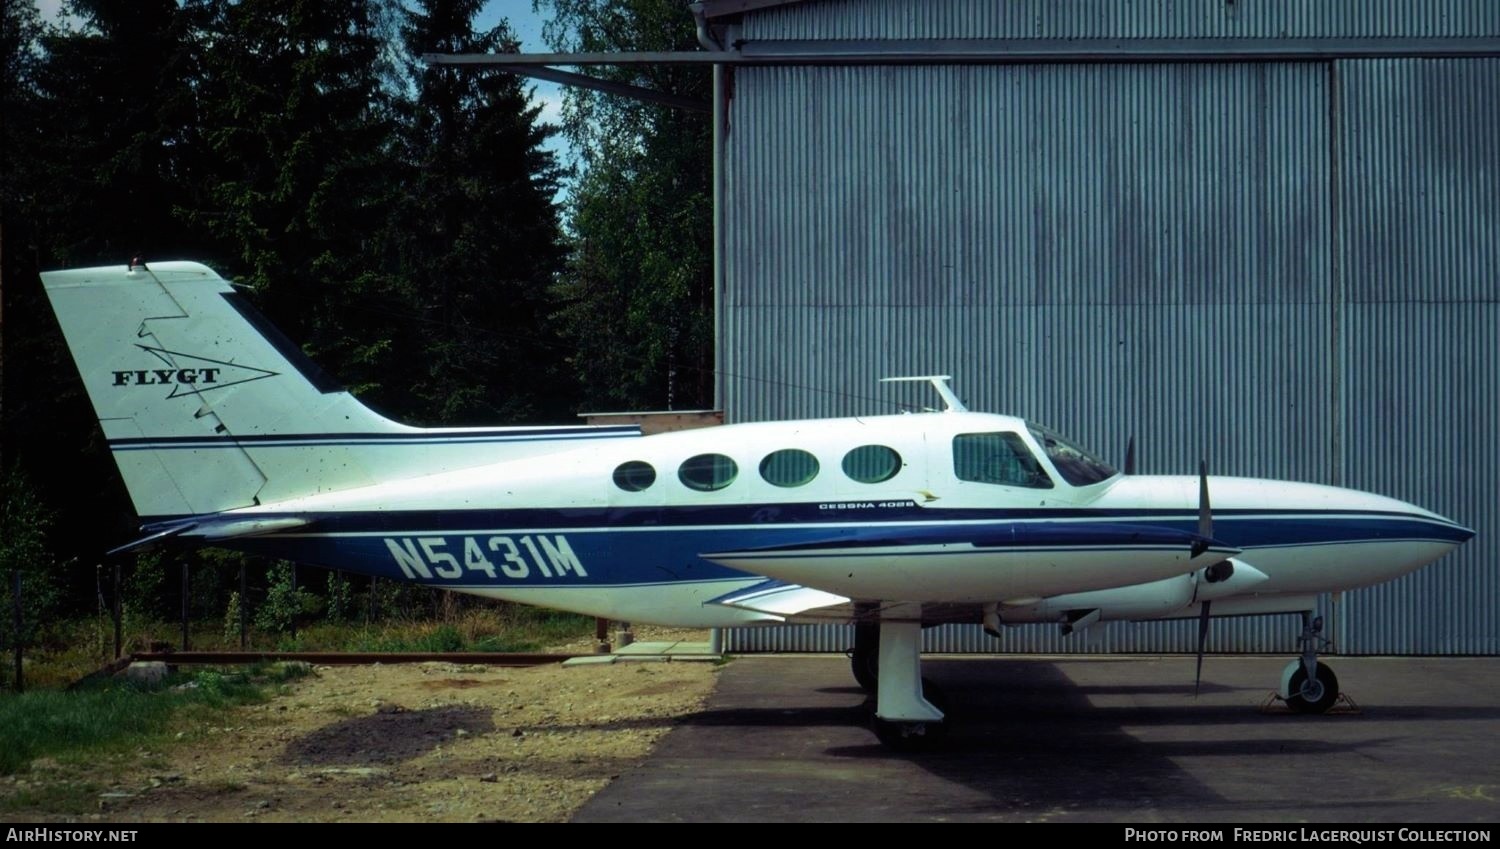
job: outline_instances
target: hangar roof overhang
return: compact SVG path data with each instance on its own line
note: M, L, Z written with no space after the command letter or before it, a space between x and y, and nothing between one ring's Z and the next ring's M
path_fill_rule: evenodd
M1358 59L1500 57L1500 37L1364 37L996 39L844 39L724 40L738 29L722 26L748 12L804 3L811 0L699 0L687 6L698 25L698 39L704 50L598 53L425 54L422 59L430 65L485 66L504 72L622 95L691 111L711 111L708 102L621 82L607 80L558 67L653 65L776 66L980 65L1078 63L1172 63L1318 61Z

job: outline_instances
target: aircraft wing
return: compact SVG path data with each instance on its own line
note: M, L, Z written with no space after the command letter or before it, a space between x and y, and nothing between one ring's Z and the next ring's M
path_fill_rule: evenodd
M783 620L816 611L820 613L816 618L848 619L852 614L851 600L843 596L777 580L771 579L744 589L729 593L711 600L706 603L773 615Z
M719 565L861 601L896 600L927 603L1019 602L1028 599L1139 584L1183 575L1238 554L1239 550L1187 529L1117 523L1001 519L997 520L906 525L832 527L772 544L700 553L701 558ZM829 604L828 600L798 594L796 604Z
M1225 544L1192 532L1157 526L1123 524L1016 521L946 523L915 527L885 528L847 528L813 539L727 552L704 553L703 557L713 562L755 555L771 555L801 551L842 549L854 552L864 548L892 548L955 544L967 544L979 548L1003 548L1067 544L1093 547L1159 545L1202 545L1218 549L1229 549Z

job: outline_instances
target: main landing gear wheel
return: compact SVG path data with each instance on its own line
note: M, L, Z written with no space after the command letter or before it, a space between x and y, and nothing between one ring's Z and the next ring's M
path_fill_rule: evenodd
M878 687L879 653L879 623L857 623L855 627L855 644L850 653L852 673L860 687L868 693L875 693Z
M939 722L890 721L874 716L872 722L874 733L880 742L894 751L907 753L927 751L935 747L945 739L949 728L948 701L943 690L930 679L922 678L923 698L946 715Z
M1294 712L1306 714L1324 714L1337 702L1339 694L1339 682L1333 670L1328 665L1320 663L1316 668L1316 675L1310 679L1304 668L1299 668L1291 677L1288 688L1290 694L1286 700L1287 704Z

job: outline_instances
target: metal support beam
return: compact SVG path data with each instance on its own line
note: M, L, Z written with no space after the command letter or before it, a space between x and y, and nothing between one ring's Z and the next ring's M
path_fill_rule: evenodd
M1307 61L1376 58L1452 58L1500 56L1500 37L1463 38L1363 38L1333 37L1323 38L966 39L878 40L791 40L747 42L738 46L742 64L1023 64L1046 63L1185 63L1267 61Z
M601 79L583 74L543 66L504 64L496 67L497 71L593 90L630 97L635 99L689 111L708 113L711 107L709 102L693 98L679 96L653 89ZM442 61L434 64L450 64ZM477 64L473 63L450 63L455 64Z
M559 65L723 65L760 66L1108 63L1181 63L1271 61L1306 61L1390 58L1455 58L1500 57L1500 37L1418 37L1336 38L946 39L871 40L776 40L741 42L728 51L671 51L598 53L484 54L424 54L423 61L436 65L478 65L514 68Z

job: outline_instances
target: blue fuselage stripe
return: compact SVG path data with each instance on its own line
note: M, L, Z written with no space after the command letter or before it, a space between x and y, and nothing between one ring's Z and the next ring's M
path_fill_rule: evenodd
M824 549L818 554L868 556L839 546L982 544L997 550L1052 552L1132 548L1120 534L1135 527L1146 535L1135 548L1169 550L1168 537L1190 538L1198 517L1182 510L976 510L916 508L856 517L849 510L817 511L819 505L788 504L768 522L765 504L707 508L635 508L337 512L296 515L312 522L291 532L225 540L219 544L269 556L382 576L425 579L420 569L432 572L431 583L453 586L631 586L755 577L705 560L706 552L743 552L749 556L776 556L775 549ZM1397 513L1227 510L1215 513L1214 541L1241 549L1405 541L1458 544L1473 536L1467 529L1423 516ZM1114 541L1091 539L1090 527Z

